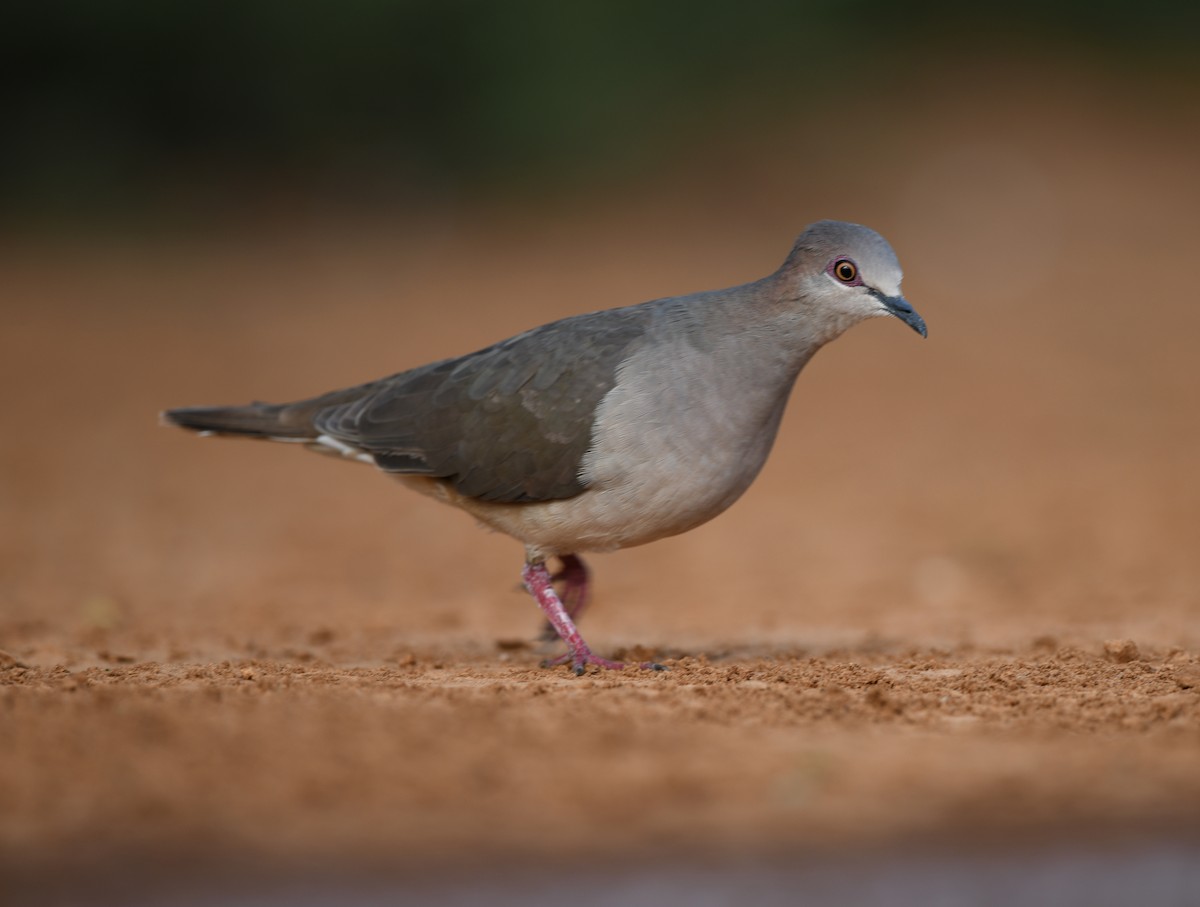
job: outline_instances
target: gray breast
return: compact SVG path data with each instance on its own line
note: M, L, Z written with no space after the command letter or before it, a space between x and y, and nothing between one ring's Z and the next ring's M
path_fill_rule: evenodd
M802 363L781 368L759 345L746 344L736 335L729 335L710 349L699 349L681 333L640 344L620 368L617 383L599 405L592 448L584 459L583 474L589 488L589 518L603 524L617 546L637 544L685 531L710 519L726 509L748 488L765 462L774 441L792 384Z

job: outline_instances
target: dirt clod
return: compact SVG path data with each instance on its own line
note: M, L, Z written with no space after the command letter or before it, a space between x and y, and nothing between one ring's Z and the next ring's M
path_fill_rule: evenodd
M1179 687L1188 690L1200 690L1200 665L1193 664L1180 667L1175 669L1173 673L1175 680Z
M1140 653L1137 645L1131 640L1127 639L1107 640L1104 645L1104 651L1107 658L1115 663L1124 664L1139 659Z

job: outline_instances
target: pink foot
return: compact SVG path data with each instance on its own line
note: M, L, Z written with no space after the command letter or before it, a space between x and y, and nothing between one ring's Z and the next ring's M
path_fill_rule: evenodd
M570 662L576 675L584 675L587 665L595 665L601 669L614 670L622 670L626 667L625 663L607 659L597 656L587 650L582 654L582 658L577 657L576 653L569 651L555 658L543 660L540 665L547 668L559 666Z
M553 586L553 579L543 562L525 564L522 575L525 587L533 596L557 634L567 644L568 652L561 657L545 662L545 667L571 663L576 676L584 674L588 665L595 665L601 669L620 670L626 667L624 663L601 658L594 655L578 631ZM652 670L664 670L661 665L646 663L640 666ZM581 565L577 558L572 558Z
M541 667L555 667L572 661L575 674L579 676L585 673L586 665L593 664L603 669L616 670L622 670L629 665L625 663L602 658L593 654L589 649L583 662L573 661L573 654L569 652L555 658L545 660L541 663ZM636 665L640 670L663 671L669 670L665 665L654 662L641 662Z

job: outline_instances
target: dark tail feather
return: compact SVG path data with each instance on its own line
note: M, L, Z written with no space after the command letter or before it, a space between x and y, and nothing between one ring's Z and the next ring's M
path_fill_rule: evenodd
M191 407L168 410L161 413L161 422L199 432L260 438L305 439L315 438L317 433L312 426L311 413L301 414L294 406L260 403L256 402L245 406L211 407Z
M323 410L360 399L372 393L382 382L371 382L291 403L275 404L256 402L243 406L207 407L191 407L166 410L160 414L160 422L195 431L236 436L285 440L315 440L320 434L313 424Z

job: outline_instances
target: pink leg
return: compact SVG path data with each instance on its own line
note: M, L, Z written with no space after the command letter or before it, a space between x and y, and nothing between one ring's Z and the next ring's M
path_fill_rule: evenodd
M575 555L566 555L561 558L561 568L554 576L555 580L562 580L564 584L563 605L573 621L578 621L590 600L589 571L582 559Z
M570 662L576 675L582 675L590 663L605 669L619 670L625 668L623 663L601 658L593 654L579 633L553 587L553 580L543 562L525 564L522 575L525 587L533 596L555 630L569 648L564 656L546 663L550 666ZM647 663L641 667L656 670L663 670L659 665Z
M557 582L561 580L564 584L560 598L565 611L572 621L577 623L590 600L589 571L582 559L575 555L566 555L561 557L561 569L550 577L552 581ZM543 641L554 641L560 637L554 625L547 621L543 627L540 637Z

